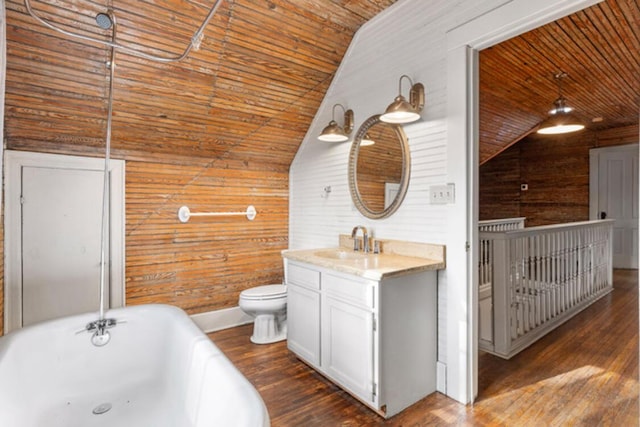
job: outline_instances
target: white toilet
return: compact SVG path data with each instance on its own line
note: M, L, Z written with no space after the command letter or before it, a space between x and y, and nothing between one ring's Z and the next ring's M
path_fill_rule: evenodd
M241 291L239 299L239 307L246 313L255 317L253 332L251 339L252 342L258 344L265 344L272 343L286 339L286 307L287 295L286 286L281 284L259 286Z

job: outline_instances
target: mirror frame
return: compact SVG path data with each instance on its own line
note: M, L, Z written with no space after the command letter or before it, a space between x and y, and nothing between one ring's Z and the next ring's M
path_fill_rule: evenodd
M411 161L408 140L402 126L383 122L380 119L380 115L373 115L363 122L358 131L352 143L349 158L349 166L348 170L349 186L352 200L357 208L365 217L373 219L381 219L389 217L399 208L405 197L409 185L411 168ZM382 124L386 126L390 126L394 131L401 146L403 167L399 191L393 201L388 207L381 211L374 211L368 208L362 199L357 182L357 166L361 140L363 139L370 128L377 124Z

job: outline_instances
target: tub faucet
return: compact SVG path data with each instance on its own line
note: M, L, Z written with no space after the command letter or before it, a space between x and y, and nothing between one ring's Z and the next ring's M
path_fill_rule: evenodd
M353 228L351 236L354 240L354 251L358 251L359 250L359 246L357 238L357 233L359 229L361 229L363 234L363 252L368 253L369 251L369 243L368 234L367 230L365 226L357 226Z
M117 322L116 319L108 318L110 319L99 319L95 321L88 323L85 328L88 333L93 333L91 340L92 344L98 347L104 346L109 342L110 338L110 334L106 329L115 327Z

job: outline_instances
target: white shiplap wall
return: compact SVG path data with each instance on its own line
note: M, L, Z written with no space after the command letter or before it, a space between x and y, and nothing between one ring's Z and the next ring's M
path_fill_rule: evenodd
M448 171L446 62L447 58L447 31L500 4L506 0L479 1L421 0L402 0L361 28L354 39L328 91L324 101L291 167L290 180L290 249L297 249L336 246L339 233L348 234L355 225L366 225L376 237L451 245L465 243L450 241L450 229L458 227L466 227L465 223L455 224L449 220L452 210L465 208L457 203L450 205L433 205L429 203L429 188L433 185L453 182ZM411 180L407 195L400 209L390 219L370 220L358 213L350 198L347 175L350 143L329 144L318 141L317 136L330 120L332 104L339 103L355 111L356 128L371 115L381 113L397 94L398 80L402 74L407 74L416 82L424 83L426 90L426 106L420 122L405 126L410 146L412 162ZM439 360L448 365L447 394L461 401L468 401L464 388L467 375L446 361L454 356L460 343L448 343L446 334L449 307L443 287L449 286L446 270L439 274L438 346ZM327 198L320 197L325 186L331 186L332 191ZM407 96L408 86L405 80L402 92ZM455 284L464 287L465 283Z
M465 60L451 53L458 45L481 39L488 33L495 34L496 42L511 26L511 36L526 29L527 16L540 24L562 10L595 0L538 0L535 4L527 0L401 0L361 28L356 35L296 156L290 170L290 249L300 249L336 246L339 234L349 233L354 225L366 225L378 238L447 244L447 268L438 275L438 360L446 366L446 378L439 378L439 388L448 395L464 403L473 399L471 356L473 348L469 325L469 301L467 259L463 248L469 236L470 224L468 201L472 190L467 179L473 170L466 152L469 138L465 130L447 128L453 123L468 124L462 110L474 98L464 88L446 86L465 79ZM427 104L421 121L406 126L412 158L411 182L403 205L390 219L369 220L358 213L351 202L347 179L349 143L329 144L318 141L317 136L330 120L332 105L338 102L355 111L357 127L371 115L381 113L397 94L398 79L403 73L426 86ZM430 205L429 186L450 182L456 184L456 202L448 205ZM328 197L321 197L326 186L332 189ZM456 72L448 76L452 66Z
M465 1L437 0L401 0L361 28L355 37L328 91L324 101L291 167L290 249L297 249L336 245L338 233L347 233L357 224L367 225L379 237L438 243L446 243L447 210L452 207L429 204L428 190L431 185L448 183L446 135L446 34L449 30L506 0ZM369 220L356 211L350 198L347 177L350 143L332 144L318 141L317 136L331 119L331 107L337 102L355 111L355 129L370 116L381 113L397 94L398 80L402 74L407 74L415 81L425 84L427 103L421 122L405 126L411 150L412 174L408 194L402 206L391 218L380 220ZM332 190L328 198L320 197L325 186L331 186ZM403 81L403 93L408 94L408 83Z

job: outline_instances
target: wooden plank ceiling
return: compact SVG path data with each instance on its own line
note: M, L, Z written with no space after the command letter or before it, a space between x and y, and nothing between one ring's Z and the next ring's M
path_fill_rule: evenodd
M217 13L206 28L201 46L180 63L162 64L119 53L116 59L113 126L113 155L120 158L168 163L206 163L217 158L267 164L273 168L287 170L313 118L355 31L364 23L397 0L223 0ZM27 14L22 0L7 0L8 69L7 74L5 133L9 148L91 155L102 155L106 128L109 48L69 37L44 27ZM96 25L94 16L112 6L118 23L117 41L123 45L157 55L181 54L214 0L114 0L102 3L83 0L32 0L32 7L40 15L69 30L105 39L110 37L110 30L102 30Z
M563 93L569 105L584 122L588 130L596 131L630 125L638 123L640 96L640 3L636 0L608 0L480 52L480 162L484 163L534 130L545 119L559 93L553 76L561 70L569 74L562 83Z
M114 90L113 157L168 163L206 163L214 159L236 160L248 165L262 164L287 171L356 29L397 0L224 0L206 30L200 48L181 63L162 64L118 53ZM569 74L563 85L563 94L592 131L637 123L640 86L640 6L637 0L610 0L485 50L480 53L480 160L482 164L532 131L545 117L558 93L553 75L561 70ZM74 39L45 28L26 14L22 0L7 0L8 61L5 130L8 148L92 155L102 154L106 125L108 70L108 48ZM104 4L83 0L32 0L35 11L67 29L107 39L111 33L96 26L94 16L112 6L118 19L118 41L127 46L160 55L181 53L214 0L113 0Z

